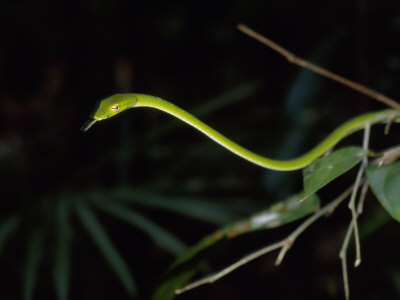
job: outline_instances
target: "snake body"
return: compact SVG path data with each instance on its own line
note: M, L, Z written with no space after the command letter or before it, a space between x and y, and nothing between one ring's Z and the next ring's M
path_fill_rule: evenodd
M372 124L392 120L400 116L400 110L384 110L366 113L353 118L344 123L338 127L323 140L308 152L296 158L287 160L276 160L262 156L251 151L234 142L198 119L194 116L186 111L168 101L153 96L142 94L116 94L101 101L97 109L90 119L80 130L86 131L96 122L112 117L129 108L144 107L148 107L158 109L170 114L188 124L201 132L211 139L235 154L255 164L268 169L284 171L300 169L306 166L330 149L344 137L354 132L363 128L367 124Z

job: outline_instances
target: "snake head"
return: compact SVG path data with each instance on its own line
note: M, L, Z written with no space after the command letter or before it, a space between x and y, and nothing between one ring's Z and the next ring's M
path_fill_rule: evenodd
M135 94L116 94L102 100L101 100L97 108L88 121L81 127L81 131L86 132L95 122L110 118L125 110L134 106L137 102Z

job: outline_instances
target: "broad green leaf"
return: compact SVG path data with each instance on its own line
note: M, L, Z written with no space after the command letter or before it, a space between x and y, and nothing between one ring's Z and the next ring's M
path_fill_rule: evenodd
M359 147L347 147L335 151L329 154L328 156L317 159L303 170L303 174L304 190L306 195L314 194L320 189L336 178L349 170L359 163L363 158L365 151Z
M396 162L389 165L381 166L369 166L366 171L370 185L375 195L381 204L394 219L400 222L400 162Z
M152 240L161 247L171 252L172 254L177 255L182 254L187 248L183 242L173 235L159 226L142 215L117 202L109 201L97 201L96 205L103 210L108 213L137 227L147 233Z
M269 229L274 228L292 222L313 212L319 208L319 200L318 196L314 194L305 199L303 192L290 197L272 206L268 209L255 214L248 219L239 221L224 227L207 236L191 248L183 255L176 260L170 268L170 274L155 292L153 299L172 299L177 288L181 288L196 272L203 260L192 261L200 252L213 245L220 240L227 238L229 239L243 234L258 230ZM190 267L186 266L190 263Z
M70 249L71 231L71 227L69 221L69 207L64 199L59 199L59 201L56 213L56 219L57 233L55 249L55 260L53 270L57 299L62 300L68 300L68 295L70 272Z
M116 274L120 279L128 293L131 295L136 294L136 285L130 272L125 262L116 249L113 245L106 232L89 207L81 201L76 201L76 210L81 222L92 238Z
M18 217L16 216L12 216L7 218L0 224L0 256L3 249L5 243L12 233L14 233L18 226L20 221Z
M37 230L32 233L28 243L28 248L25 272L24 287L23 292L25 300L29 300L33 299L33 294L37 278L38 272L38 268L41 258L43 254L43 233L41 230Z

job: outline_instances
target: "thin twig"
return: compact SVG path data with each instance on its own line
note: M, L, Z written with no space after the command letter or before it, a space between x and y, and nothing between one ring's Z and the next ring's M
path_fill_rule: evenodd
M400 146L395 146L384 151L382 155L378 158L373 161L372 163L375 165L380 166L389 164L396 160L400 158Z
M340 258L342 263L342 272L344 288L345 298L347 300L350 298L349 284L347 268L347 250L352 231L353 231L354 222L352 221L351 221L347 230L339 255Z
M215 274L206 277L197 281L195 281L187 285L182 288L175 291L175 294L180 294L187 291L208 283L212 283L225 276L241 266L263 255L281 247L282 247L283 240L268 246L246 256L235 263L222 270Z
M285 243L280 252L274 265L279 265L282 261L286 253L300 234L303 232L318 219L322 216L327 214L331 214L341 202L345 200L350 194L352 190L352 186L344 191L341 195L321 209L316 212L311 216L304 221L300 226L296 228L296 230L289 235L285 240L290 241Z
M262 43L269 47L283 56L291 63L295 64L299 66L310 70L314 72L344 85L365 95L385 104L390 107L396 109L400 109L400 104L393 99L388 97L369 88L356 82L352 81L341 76L309 62L295 55L279 45L258 33L253 30L245 25L239 24L237 27L240 31Z
M397 117L394 113L393 115L389 117L387 122L385 126L384 133L386 135L388 135L392 124L396 119Z
M355 268L359 266L361 262L361 251L359 235L357 220L359 214L356 210L355 201L360 184L362 180L362 176L366 167L368 163L368 159L367 155L364 155L363 160L359 168L353 188L349 203L349 208L352 214L352 219L347 230L339 255L342 263L342 269L345 299L349 299L350 295L349 283L348 276L347 257L347 253L348 245L350 240L351 234L354 230L355 243L356 247L356 258L354 264ZM368 151L369 140L370 136L370 125L368 122L365 126L363 141L363 150ZM365 193L361 192L359 203L361 203L363 197L365 197ZM368 181L364 180L363 187L364 189L367 182Z
M362 214L365 201L369 186L369 184L368 180L366 180L362 187L360 192L360 196L359 201L357 207L357 212L360 216Z
M322 216L330 212L334 211L336 207L348 197L354 188L351 186L335 199L309 217L288 236L284 239L278 242L272 244L248 255L247 255L235 263L214 274L193 282L175 291L176 294L180 294L205 284L212 283L225 276L243 265L248 263L253 260L274 250L281 248L281 250L275 263L277 266L281 263L285 254L293 244L298 236L317 220Z
M368 163L368 159L367 155L364 155L362 162L360 166L357 174L356 179L350 199L349 204L349 209L351 210L355 241L356 249L356 259L353 266L358 267L361 262L361 251L359 235L357 220L358 215L356 211L355 198L356 200L357 193L362 176L365 169ZM363 149L367 152L368 150L370 134L370 125L368 122L365 126L363 141Z
M356 179L350 199L349 204L349 209L351 210L352 218L352 227L354 231L355 244L356 248L356 258L354 264L355 268L359 266L361 262L361 251L359 235L357 220L358 215L355 208L355 200L359 186L359 183L365 167L361 163L359 170L357 174Z

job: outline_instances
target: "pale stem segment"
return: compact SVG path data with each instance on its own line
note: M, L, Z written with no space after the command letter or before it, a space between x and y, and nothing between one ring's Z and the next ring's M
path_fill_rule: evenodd
M356 258L354 264L355 268L359 266L361 262L361 251L359 235L357 220L359 214L356 210L355 200L357 196L357 192L361 184L363 174L366 167L368 163L368 158L366 153L363 158L362 162L359 168L350 198L349 204L349 208L351 211L352 219L347 231L339 254L342 264L343 281L344 287L345 298L349 299L350 295L348 275L347 260L347 253L348 245L350 240L351 234L354 231L355 244L356 248ZM370 124L366 123L364 131L363 144L363 148L367 154L369 144L370 134ZM366 191L361 192L359 203L364 202L363 198L365 198ZM367 182L366 180L363 185L363 189L365 189L365 185Z
M361 189L359 202L358 203L357 208L357 212L359 215L362 214L365 201L369 186L369 184L368 180L366 180Z
M340 258L342 263L342 274L344 287L345 299L347 300L350 298L349 285L348 275L347 268L347 256L346 258L348 244L353 230L354 223L355 222L351 221L346 233L339 255Z

